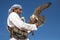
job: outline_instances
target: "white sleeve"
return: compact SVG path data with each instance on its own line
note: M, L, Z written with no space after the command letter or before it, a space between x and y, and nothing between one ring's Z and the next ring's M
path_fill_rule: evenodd
M20 29L23 28L30 31L35 30L37 30L37 28L35 24L29 24L24 22L20 19L19 15L12 14L14 15L11 15L10 19L13 24L18 28Z

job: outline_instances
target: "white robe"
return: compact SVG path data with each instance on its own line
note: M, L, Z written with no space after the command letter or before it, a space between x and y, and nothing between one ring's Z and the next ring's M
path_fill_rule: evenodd
M10 38L12 39L8 39L11 40L18 40L14 38ZM29 40L29 38L25 39L23 40Z
M10 13L7 19L7 25L10 27L14 27L15 26L20 29L25 29L29 32L30 31L37 30L37 28L35 24L29 24L25 22L23 22L17 13L13 12L11 13ZM12 40L11 38L10 40ZM14 39L14 38L13 37L13 39Z

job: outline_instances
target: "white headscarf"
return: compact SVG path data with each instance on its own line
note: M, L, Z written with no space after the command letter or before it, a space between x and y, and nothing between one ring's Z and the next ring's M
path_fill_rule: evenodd
M14 8L18 8L22 9L22 6L18 4L15 4L12 6L11 7L8 11L8 13L11 13L12 12Z

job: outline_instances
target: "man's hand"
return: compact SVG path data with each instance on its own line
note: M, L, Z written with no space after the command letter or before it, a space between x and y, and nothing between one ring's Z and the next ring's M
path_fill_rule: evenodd
M38 29L39 24L37 23L35 23L35 24Z

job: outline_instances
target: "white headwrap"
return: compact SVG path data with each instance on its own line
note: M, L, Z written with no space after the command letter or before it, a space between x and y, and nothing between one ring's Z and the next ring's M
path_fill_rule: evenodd
M14 8L18 8L22 9L22 6L18 4L15 4L12 6L11 7L8 11L8 13L11 13L12 12Z

